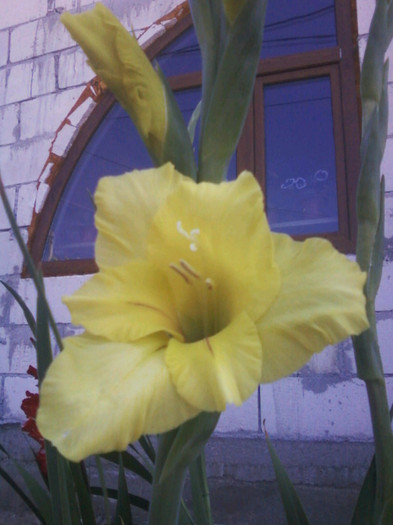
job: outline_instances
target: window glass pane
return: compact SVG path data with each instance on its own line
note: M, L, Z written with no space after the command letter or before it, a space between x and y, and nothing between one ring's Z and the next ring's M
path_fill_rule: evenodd
M164 73L167 77L180 74L199 71L202 69L201 56L197 40L193 26L185 31L162 51L159 54L156 59Z
M94 207L92 199L99 179L105 175L118 175L131 170L151 167L152 163L144 145L127 113L116 103L106 116L89 142L76 166L59 203L44 250L43 260L60 260L90 258L94 258L94 245L96 234L94 223ZM187 124L200 99L201 91L199 87L176 92L175 96ZM236 156L234 155L229 168L228 178L233 180L236 176ZM198 130L197 128L195 146L196 156L198 148Z
M261 57L265 58L298 53L306 51L316 50L336 45L335 7L334 0L269 0L267 7L264 35Z
M335 152L332 112L330 81L328 76L264 86L264 108L267 214L272 230L292 234L306 234L338 231L338 221Z

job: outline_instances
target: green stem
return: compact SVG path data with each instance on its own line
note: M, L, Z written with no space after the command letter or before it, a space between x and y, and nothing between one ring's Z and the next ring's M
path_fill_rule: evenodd
M376 523L378 523L383 510L384 504L391 498L393 491L393 436L391 428L390 415L387 396L385 381L382 379L378 381L366 381L366 385L368 396L372 423L375 443L375 455L377 471L380 476L377 476L376 499Z
M163 522L167 525L177 525L178 521L180 505L186 473L186 467L178 467L168 476L164 480L160 481L161 474L169 451L177 434L178 428L164 434L160 435L158 445L155 474L154 475L152 495L149 511L148 525L162 525Z
M212 525L212 519L209 489L207 481L205 456L204 449L198 457L189 467L190 473L192 496L194 512L197 525Z

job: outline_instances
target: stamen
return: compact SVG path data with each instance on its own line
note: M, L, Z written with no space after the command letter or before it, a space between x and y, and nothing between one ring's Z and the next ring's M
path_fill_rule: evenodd
M183 259L180 259L179 261L182 268L187 271L190 275L197 279L199 279L202 277L197 272L188 262Z
M187 275L180 270L174 263L170 263L169 267L175 271L177 273L185 280L187 284L191 284L191 283Z
M208 337L206 337L205 340L209 350L210 351L213 356L214 354L213 349L211 345L210 341Z
M211 290L213 289L214 285L213 280L210 278L206 278L205 281L205 283L208 289Z

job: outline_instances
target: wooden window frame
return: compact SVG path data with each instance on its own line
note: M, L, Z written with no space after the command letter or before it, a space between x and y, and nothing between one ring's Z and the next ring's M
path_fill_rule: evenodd
M263 85L324 76L329 76L331 81L334 139L336 150L336 176L338 190L339 230L332 234L318 234L319 237L326 237L340 250L347 254L355 251L356 229L355 195L358 174L360 169L359 151L360 141L360 122L358 86L359 67L356 41L357 27L355 1L336 0L336 27L339 46L287 56L265 59L261 60L258 68L254 95L237 150L237 172L247 169L254 173L261 185L265 190L265 168L263 148L257 145L263 143L264 132L263 127ZM115 102L113 95L107 92L87 120L82 126L61 167L53 183L43 208L37 219L29 237L29 247L34 261L40 265L45 276L56 276L94 273L98 269L94 259L81 259L57 261L42 261L42 257L52 221L64 190L75 167L89 141ZM192 23L190 16L186 16L167 32L152 43L146 51L149 58L153 58L170 43L190 27ZM201 72L173 76L168 80L173 90L178 90L201 86ZM300 235L293 238L303 239L313 235Z

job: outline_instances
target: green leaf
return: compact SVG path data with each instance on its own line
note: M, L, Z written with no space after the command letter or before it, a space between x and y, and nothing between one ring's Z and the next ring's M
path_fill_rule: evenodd
M149 506L149 501L142 497L129 493L128 494L128 498L130 505L133 505L143 510L148 510ZM106 492L107 498L114 499L118 499L119 495L117 489L106 488ZM92 495L104 496L104 492L102 487L94 486L90 487Z
M179 521L178 525L196 525L196 524L183 500L181 500L181 502L179 514Z
M373 456L372 460L362 485L351 521L351 525L373 525L374 521L376 490L376 469L375 456Z
M271 442L265 429L265 436L269 452L273 465L281 496L287 519L288 525L309 525L309 522L301 504L300 500L293 485L288 476Z
M203 450L196 460L189 466L193 508L196 525L213 525L210 503L210 499L206 473L205 455Z
M192 114L188 124L188 131L192 145L194 142L195 134L197 125L200 118L202 104L202 100L197 105Z
M36 325L35 318L23 299L21 297L13 288L4 281L0 280L4 287L10 292L21 308L24 314L26 320L33 334L36 335Z
M393 498L391 498L391 499L387 501L384 508L382 517L379 525L391 525L393 522Z
M179 172L196 180L196 168L192 144L181 112L171 89L166 78L157 65L159 75L165 90L168 124L163 150L162 159L160 159L160 164L171 162Z
M5 482L9 484L12 488L19 496L33 513L41 523L45 524L44 518L38 508L22 489L4 469L0 465L0 475L4 480ZM2 448L0 444L0 448L4 451L3 446Z
M78 499L79 507L83 525L96 525L96 523L90 490L86 474L84 470L84 463L79 464L71 462L69 464L74 482L75 492Z
M108 491L106 485L104 471L100 457L97 455L95 455L95 460L98 473L100 482L102 489L102 493L104 500L104 504L106 520L107 525L110 525L110 512L108 496Z
M124 468L136 474L143 479L152 484L152 477L151 473L147 470L145 466L140 463L134 456L129 453L125 451L119 454L115 452L111 453L101 454L101 457L118 465L120 465L120 461L121 459Z
M366 285L366 295L369 300L374 301L378 291L382 275L384 256L384 222L385 208L384 204L385 196L385 182L384 177L382 177L380 187L380 196L379 219L374 241L374 244L371 256L371 262Z
M40 385L43 380L47 370L53 359L53 357L49 332L49 315L47 303L43 296L40 293L37 297L37 315L36 332L37 366L38 380ZM41 277L43 294L44 294L44 284Z
M204 126L206 113L209 106L215 80L220 60L224 47L224 42L227 29L227 22L221 4L221 0L210 0L202 2L199 0L190 0L189 3L195 30L199 44L202 57L202 76L203 80L202 91L201 124L201 130Z
M124 468L122 458L122 454L119 454L118 463L119 461L118 478L118 495L116 508L115 521L115 525L132 525L133 522L130 507L128 496L128 491Z
M211 93L208 107L203 107L201 135L199 150L199 163L198 180L208 180L214 182L220 182L225 178L228 165L237 145L251 101L260 53L267 0L249 0L232 25L226 25L226 32L225 49L220 59Z
M152 463L155 463L156 455L155 449L153 445L149 436L141 436L138 441L141 446Z
M24 258L27 269L34 282L35 287L38 294L47 305L49 320L50 324L58 345L61 350L62 348L62 342L57 327L46 300L42 285L42 281L23 239L9 203L0 174L0 197L3 203L5 211L11 226L13 233Z
M51 499L48 493L27 470L21 465L15 462L15 464L23 479L32 497L34 502L46 525L57 525L53 518L52 511L51 503Z
M199 415L183 424L178 428L165 457L166 459L161 469L157 464L160 483L177 469L182 469L188 467L200 454L215 428L220 417L220 413L212 412L202 412Z

